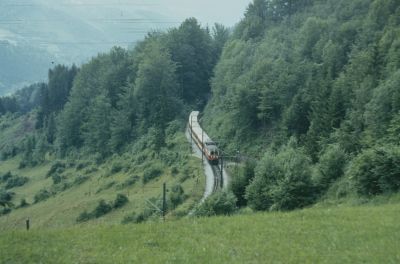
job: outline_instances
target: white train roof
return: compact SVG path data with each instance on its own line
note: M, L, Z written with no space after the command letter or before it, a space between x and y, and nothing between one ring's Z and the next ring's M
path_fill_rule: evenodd
M201 141L203 137L204 144L209 145L206 143L213 143L212 139L211 139L201 127L198 121L198 119L199 111L192 111L189 117L189 123L191 124L193 132L197 135ZM203 136L202 134L203 132Z

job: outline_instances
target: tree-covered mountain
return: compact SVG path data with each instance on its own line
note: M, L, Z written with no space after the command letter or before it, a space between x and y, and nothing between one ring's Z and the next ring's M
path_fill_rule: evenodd
M398 134L400 130L400 51L399 47L400 3L395 0L301 0L297 1L277 0L254 0L248 7L244 17L231 32L221 25L210 28L201 27L195 18L188 18L179 27L163 32L151 32L131 50L116 47L107 52L99 54L78 68L58 65L48 72L48 83L39 84L14 97L5 97L0 101L1 113L14 112L18 114L5 114L7 122L22 113L21 102L31 102L29 117L36 120L36 129L29 125L24 139L6 144L0 149L3 159L21 157L20 168L32 168L51 159L74 160L90 157L97 165L122 155L138 155L137 160L153 159L167 167L175 166L183 153L174 151L173 139L178 131L182 131L189 113L193 109L204 109L203 124L210 135L219 143L222 155L235 156L243 161L232 173L230 192L217 194L199 210L208 216L229 207L229 213L238 206L248 206L255 210L290 210L307 206L324 199L338 200L350 197L367 197L398 192L400 188L400 150ZM139 156L146 152L150 157ZM153 177L151 172L144 179Z
M200 165L188 152L183 129L190 109L204 106L210 93L209 79L222 47L229 36L228 29L217 24L212 32L201 26L195 18L186 19L179 27L165 32L152 32L132 50L116 47L105 53L101 53L80 67L57 65L48 71L48 81L30 86L13 95L0 98L0 124L3 129L0 134L0 155L5 165L0 165L0 194L15 202L8 189L22 187L17 191L17 197L23 197L24 203L33 204L26 210L30 211L42 206L40 202L53 197L52 202L65 194L70 195L78 188L96 188L95 197L103 198L113 192L120 190L135 191L135 196L143 202L151 198L151 204L159 204L159 198L151 196L159 179L166 181L170 187L168 202L170 212L183 203L185 215L201 197L203 186L199 185ZM116 208L102 200L94 211L87 212L93 206L91 197L83 197L83 200L75 200L67 207L77 214L69 224L88 221L101 217ZM130 207L135 209L131 216L125 215L129 221L140 222L152 216L157 217L158 211L130 202ZM45 179L33 172L39 167L48 170ZM33 192L29 185L30 180L43 187ZM20 207L11 206L0 211L0 216ZM153 188L143 194L138 192L138 180L143 188ZM82 207L88 209L79 215L75 211ZM65 211L57 211L57 217L65 217ZM34 176L23 178L18 174L27 173ZM120 196L121 202L126 203L126 198ZM52 177L52 184L48 184L48 177ZM48 214L43 211L42 218ZM5 168L11 168L9 174ZM123 180L116 184L118 178Z
M330 190L331 197L340 197L351 194L370 195L400 190L398 134L400 107L400 69L399 31L400 27L400 2L394 0L310 1L279 1L254 0L248 7L244 18L236 27L232 37L225 45L222 56L214 70L215 75L212 79L212 97L206 108L204 118L206 126L211 135L217 135L228 154L240 150L245 158L259 160L255 166L255 174L240 177L234 183L237 193L254 209L290 209L307 205Z

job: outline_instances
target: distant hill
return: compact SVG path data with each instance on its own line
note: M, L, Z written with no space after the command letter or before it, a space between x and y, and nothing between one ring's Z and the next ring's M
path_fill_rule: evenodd
M30 83L46 79L48 69L57 63L70 64L74 63L79 64L100 52L104 52L116 45L126 47L140 39L151 29L164 28L169 26L165 17L144 9L138 9L134 6L124 7L77 5L56 4L52 1L34 0L25 4L6 2L0 4L0 9L7 9L7 12L0 12L0 96Z

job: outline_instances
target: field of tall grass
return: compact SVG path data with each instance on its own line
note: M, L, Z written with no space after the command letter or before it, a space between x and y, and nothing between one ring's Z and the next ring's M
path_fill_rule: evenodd
M49 229L33 228L29 231L24 230L0 231L0 263L7 263L400 263L400 204L396 202L383 205L342 206L314 208L285 213L281 212L206 218L188 218L175 221L151 222L143 224L111 225L92 224L65 228L53 228Z

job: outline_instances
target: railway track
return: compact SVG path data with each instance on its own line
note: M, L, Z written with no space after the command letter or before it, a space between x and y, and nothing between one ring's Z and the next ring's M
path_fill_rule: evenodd
M214 175L214 185L212 191L212 193L214 193L218 191L221 188L222 184L222 177L220 167L217 165L211 165L212 170Z

